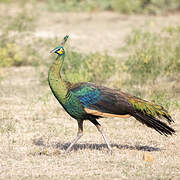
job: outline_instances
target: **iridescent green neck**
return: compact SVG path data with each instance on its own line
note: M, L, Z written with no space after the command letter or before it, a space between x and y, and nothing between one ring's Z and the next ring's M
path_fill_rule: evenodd
M65 82L62 78L60 73L63 63L64 59L64 55L61 55L63 56L57 58L56 60L51 66L48 73L48 81L51 89L53 93L60 103L61 103L65 102L65 98L68 90Z

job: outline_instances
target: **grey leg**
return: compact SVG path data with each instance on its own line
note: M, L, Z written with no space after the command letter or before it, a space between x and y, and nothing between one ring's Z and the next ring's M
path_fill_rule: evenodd
M76 137L72 142L68 148L66 149L66 153L68 153L71 149L74 144L82 137L83 133L83 121L78 121L78 132Z
M112 151L112 149L109 142L108 141L105 135L102 127L98 122L97 120L90 120L97 128L99 132L100 132L103 137L103 138L107 145L109 150L110 150L111 153Z

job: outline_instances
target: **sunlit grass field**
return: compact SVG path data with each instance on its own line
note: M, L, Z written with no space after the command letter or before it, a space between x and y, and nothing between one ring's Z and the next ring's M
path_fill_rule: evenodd
M168 6L162 3L158 5L153 1L143 9L141 3L146 1L137 1L136 6L132 6L133 1L127 1L127 4L119 5L119 1L94 1L82 11L83 1L78 1L81 5L77 7L75 1L62 1L58 7L56 0L39 2L33 1L27 5L23 0L16 4L12 0L7 1L3 0L0 4L0 18L1 22L0 37L0 159L0 179L180 179L180 162L179 158L180 140L179 134L180 128L180 113L180 33L179 14L162 15L178 8L178 1L169 2ZM52 94L47 82L47 75L48 69L56 56L49 54L50 50L57 46L66 33L70 35L70 40L65 48L67 53L62 73L64 77L71 82L90 81L109 87L121 90L162 105L169 111L175 121L172 126L176 131L176 135L169 137L161 136L153 130L142 125L133 118L127 119L112 118L100 119L101 123L113 148L113 154L109 153L105 143L95 127L87 121L84 124L84 135L69 154L63 153L77 133L77 122L64 111ZM118 11L132 15L118 14ZM132 13L148 14L147 16ZM112 12L103 12L105 9ZM154 11L149 11L150 6ZM62 8L66 5L66 9ZM156 16L149 15L156 14Z

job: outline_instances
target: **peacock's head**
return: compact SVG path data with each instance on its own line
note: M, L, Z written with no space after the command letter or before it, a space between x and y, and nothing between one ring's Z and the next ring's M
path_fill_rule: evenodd
M57 47L50 52L52 53L56 53L58 56L65 55L65 51L63 47L64 46L59 46Z
M55 53L59 56L56 57L59 57L63 55L64 57L65 53L64 46L69 36L67 34L63 39L63 40L60 46L59 46L55 48L51 51L49 52L54 53Z

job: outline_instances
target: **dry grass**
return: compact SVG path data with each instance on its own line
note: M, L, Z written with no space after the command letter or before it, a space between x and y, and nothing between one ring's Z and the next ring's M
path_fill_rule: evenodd
M173 126L177 131L177 135L168 138L161 136L154 131L140 124L132 119L102 119L100 120L113 147L113 155L109 154L102 138L93 125L88 122L85 122L84 136L82 138L69 154L64 154L64 151L75 136L77 129L77 125L76 121L69 117L59 105L55 99L51 94L49 88L40 84L39 78L39 73L34 67L21 67L19 68L11 68L3 69L2 74L4 78L0 83L1 87L0 110L1 108L0 127L1 136L0 143L1 143L0 150L0 178L5 179L86 179L93 179L91 178L101 179L178 179L180 170L180 162L179 158L180 140L179 134L180 124L178 120L179 112L172 112L172 115L176 122Z

